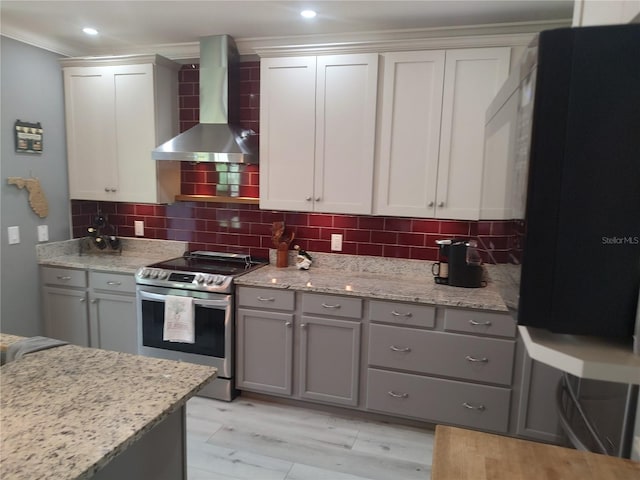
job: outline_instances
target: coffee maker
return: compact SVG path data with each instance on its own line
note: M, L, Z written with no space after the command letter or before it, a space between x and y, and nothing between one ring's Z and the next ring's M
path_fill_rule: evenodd
M450 239L444 239L435 241L439 245L441 261L432 265L432 272L436 283L468 288L478 288L486 285L483 275L482 261L477 249L477 242L474 240Z

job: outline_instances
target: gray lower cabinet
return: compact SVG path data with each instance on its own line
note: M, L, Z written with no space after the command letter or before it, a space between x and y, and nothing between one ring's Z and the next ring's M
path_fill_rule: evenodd
M237 298L238 306L236 319L237 335L237 359L236 384L239 389L275 394L333 404L357 407L360 375L360 345L362 300L331 295L320 295L264 288L239 287Z
M561 379L562 372L552 367L531 359L523 347L522 377L520 383L520 396L519 400L516 433L519 436L551 443L560 443L564 441L557 412L556 399L556 390Z
M509 432L510 408L512 393L513 369L516 347L514 322L505 314L453 308L440 309L440 314L412 304L376 301L370 311L366 409L424 420L434 423L447 423L503 433ZM379 312L389 312L382 317Z
M88 347L90 343L87 303L87 278L85 270L48 267L42 267L41 272L42 292L45 336L54 338L78 345Z
M42 266L41 272L45 327L45 335L79 345L137 354L138 348L135 290L135 280L132 274L87 271L82 269L74 269Z
M300 346L299 350L300 360L300 396L303 398L336 404L354 406L358 405L358 395L360 368L360 337L361 327L360 322L327 318L314 317L303 315L301 319L300 330Z
M245 389L288 396L292 394L293 362L293 327L294 315L290 313L264 311L244 308L238 308L236 319L236 343L237 347L236 356L236 385L240 390Z
M90 327L91 346L104 349L134 354L138 354L137 319L135 289L135 280L133 275L104 272L98 272L90 271L89 276L89 283L90 287L89 298L90 313L89 317Z

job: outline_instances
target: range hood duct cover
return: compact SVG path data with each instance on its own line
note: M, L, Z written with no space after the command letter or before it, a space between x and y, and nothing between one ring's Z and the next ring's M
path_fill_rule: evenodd
M174 160L194 162L258 163L258 152L254 145L255 133L251 130L237 126L239 111L239 96L236 90L239 85L238 71L239 55L234 41L229 35L202 37L200 44L200 123L159 146L152 151L152 160Z

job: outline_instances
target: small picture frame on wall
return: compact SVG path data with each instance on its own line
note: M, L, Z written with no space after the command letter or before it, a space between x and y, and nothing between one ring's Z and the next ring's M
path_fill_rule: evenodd
M35 123L23 122L20 120L16 120L14 127L15 151L19 153L41 154L43 150L43 130L40 122Z

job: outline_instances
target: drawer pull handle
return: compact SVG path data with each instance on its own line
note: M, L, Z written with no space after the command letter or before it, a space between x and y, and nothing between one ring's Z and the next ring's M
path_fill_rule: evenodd
M392 351L406 353L411 352L411 348L407 347L397 347L393 345L392 345L389 347Z
M275 300L275 298L273 297L263 297L259 296L256 298L260 301L265 302L271 302Z
M465 358L468 362L477 363L488 363L488 358L484 357L479 358L468 355L466 355Z
M469 319L469 324L473 326L491 326L492 324L492 322L491 321L479 322L472 319L470 321Z
M471 410L484 411L486 408L483 404L477 405L478 406L467 403L469 402L464 402L462 405L466 408Z
M117 281L109 281L108 280L107 285L112 286L118 286L122 285L122 283Z
M325 308L332 309L337 309L341 307L341 305L340 304L332 305L327 304L323 303L320 305Z
M57 276L56 278L59 280L64 281L68 281L72 279L72 277L70 276Z
M393 397L396 398L408 398L409 394L407 393L397 393L393 391L387 391L388 395Z
M394 309L391 313L393 316L398 317L408 317L408 318L412 317L412 313L411 312L403 313L396 312Z
M285 325L287 328L291 328L292 326L292 322L287 321L286 323L285 321Z

